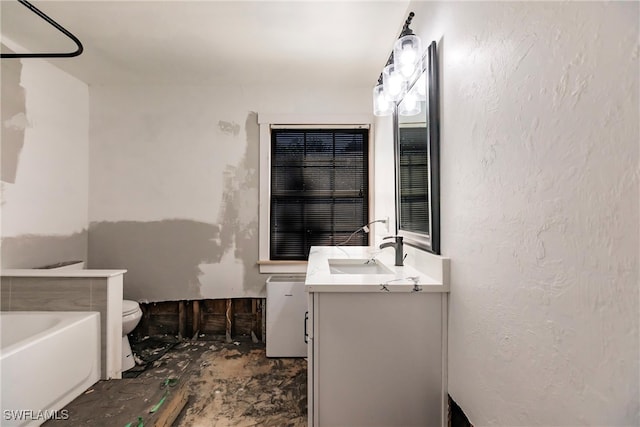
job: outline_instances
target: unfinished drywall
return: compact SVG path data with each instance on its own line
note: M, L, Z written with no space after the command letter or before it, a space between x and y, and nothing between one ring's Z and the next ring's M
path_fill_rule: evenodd
M213 294L219 289L230 290L234 296L261 291L262 282L256 264L258 247L255 243L257 236L257 191L258 185L257 162L258 126L256 113L249 113L245 123L247 141L245 155L237 166L226 166L222 176L223 192L216 223L179 219L156 221L142 221L92 222L90 228L89 250L90 256L89 268L105 268L116 265L127 270L124 289L125 298L147 302L154 295L162 295L163 300L200 299ZM219 268L224 256L231 260L226 269Z
M260 275L256 262L258 258L258 203L259 175L258 171L259 157L259 126L256 112L250 112L245 122L246 146L244 156L237 166L226 166L223 176L224 193L218 220L220 226L220 242L223 247L229 249L235 260L232 268L221 272L219 266L212 264L202 266L204 273L201 283L202 287L201 292L206 295L215 294L221 277L225 277L233 294L243 293L249 295L253 292L264 293L264 279ZM234 123L230 128L232 133L238 133L239 125ZM237 280L241 277L242 281Z
M14 183L15 179L21 150L24 143L24 134L27 123L26 114L26 102L24 88L19 84L22 71L22 63L18 60L7 60L2 63L1 73L0 96L2 104L0 110L2 123L0 136L1 146L1 155L0 178L2 182ZM3 52L11 50L2 45Z
M151 302L186 299L264 297L266 276L258 274L259 130L256 112L291 114L369 113L369 88L348 89L244 87L240 84L221 87L211 86L96 86L91 88L91 109L89 266L93 268L125 268L129 270L124 279L125 297Z
M640 258L638 80L639 3L635 2L413 2L410 7L416 14L411 28L427 42L437 40L440 54L441 108L441 173L442 253L451 258L451 282L449 325L449 392L475 426L639 425L639 262ZM392 171L391 159L376 159L377 172L385 165ZM375 196L378 204L393 203Z
M33 268L62 261L87 259L88 198L88 86L43 60L33 59L3 59L0 65L2 69L2 96L1 100L2 118L2 250L1 254L2 268ZM3 43L10 43L15 50L22 49L4 38Z

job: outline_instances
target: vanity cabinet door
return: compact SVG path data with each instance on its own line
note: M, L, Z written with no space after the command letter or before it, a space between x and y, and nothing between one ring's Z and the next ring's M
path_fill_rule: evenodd
M314 411L315 406L315 392L314 388L316 383L313 379L316 377L314 359L315 329L314 331L315 317L314 315L315 309L314 303L316 294L312 293L308 293L308 309L305 326L305 330L307 341L307 374L308 382L307 389L308 423L309 427L317 425L314 421L317 417Z
M346 425L407 426L437 426L443 423L443 334L442 323L443 297L441 293L336 293L323 292L312 294L312 314L313 336L310 341L309 374L312 378L309 389L310 425L317 426Z

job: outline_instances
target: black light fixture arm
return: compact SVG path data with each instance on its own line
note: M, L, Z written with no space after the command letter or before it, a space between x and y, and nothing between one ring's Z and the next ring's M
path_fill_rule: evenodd
M410 12L407 19L406 20L399 38L401 38L408 35L412 35L414 34L412 30L409 27L414 16L415 16L414 12Z
M409 27L413 18L416 14L414 12L410 12L403 26L403 28L398 38L399 39L405 36L409 35L413 35L414 33ZM392 64L394 60L393 51L392 51L385 66ZM377 85L382 84L382 78L383 80L382 73L379 76Z
M0 58L53 58L72 57L79 56L84 50L83 46L79 39L51 18L26 0L16 0L20 3L71 39L77 45L77 49L74 52L64 53L0 53Z

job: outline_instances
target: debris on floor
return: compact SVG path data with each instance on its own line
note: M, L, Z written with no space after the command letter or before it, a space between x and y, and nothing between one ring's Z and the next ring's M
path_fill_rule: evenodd
M227 345L219 350L215 356L200 372L200 376L191 383L191 394L198 397L187 407L185 412L177 421L177 426L187 427L194 426L291 426L306 426L307 416L307 384L306 359L274 359L266 358L265 348L243 343L233 347Z
M136 365L123 373L123 378L134 378L138 376L170 350L181 342L177 337L167 335L159 337L145 337L138 341L134 341L130 342L132 351Z
M146 426L172 425L177 427L272 426L306 427L307 407L307 361L301 358L282 359L266 357L264 344L254 342L248 337L227 344L224 337L211 341L176 341L164 351L164 344L171 343L166 336L164 342L146 343L148 354L142 349L139 353L147 360L145 369L132 377L119 380L100 381L68 405L69 420L50 420L42 425L47 427L88 425L110 427L137 426L141 423ZM151 361L161 351L162 355Z

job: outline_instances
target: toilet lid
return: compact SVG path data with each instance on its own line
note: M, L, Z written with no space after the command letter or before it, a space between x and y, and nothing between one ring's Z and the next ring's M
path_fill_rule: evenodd
M134 313L139 309L139 304L135 301L127 300L123 300L122 307L122 311L123 315L126 315Z

